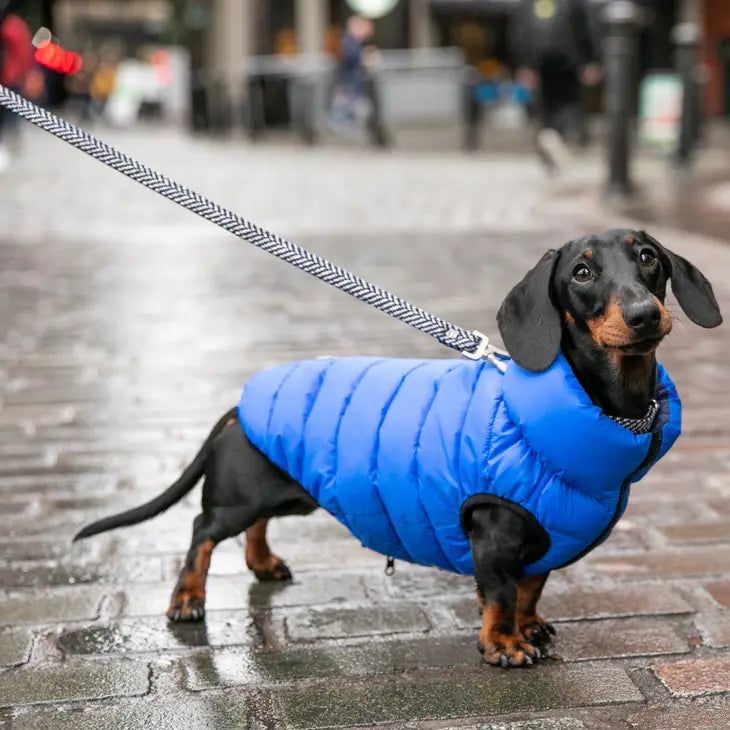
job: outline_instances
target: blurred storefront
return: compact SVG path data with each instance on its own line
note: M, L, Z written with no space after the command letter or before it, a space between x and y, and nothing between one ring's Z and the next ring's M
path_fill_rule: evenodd
M135 55L140 47L172 41L185 43L194 73L209 73L226 89L232 104L238 104L245 91L240 79L245 76L252 57L272 56L289 57L322 54L337 56L343 25L356 6L389 7L388 11L376 18L373 43L383 50L429 47L459 47L467 62L479 70L484 78L493 78L511 71L513 63L507 38L512 14L519 0L323 0L40 0L36 5L45 25L53 19L52 31L67 45L85 53L92 41L120 55ZM673 69L672 27L684 20L696 22L703 31L702 60L709 71L706 92L708 113L730 115L730 0L637 0L649 13L649 20L641 34L641 72ZM600 36L602 11L609 0L586 0L597 32Z
M116 0L57 0L53 5L53 32L66 43L80 48L105 42L112 43L125 55L133 55L140 46L151 43L159 43L166 37L171 17L171 4L166 0L127 0L123 2Z

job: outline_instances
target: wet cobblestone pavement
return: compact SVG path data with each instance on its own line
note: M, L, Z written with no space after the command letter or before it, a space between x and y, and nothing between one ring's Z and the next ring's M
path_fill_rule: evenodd
M173 481L221 413L235 402L247 374L267 364L314 354L448 355L427 338L194 219L79 155L31 135L13 178L0 178L0 333L0 726L14 730L114 728L317 728L368 725L397 728L507 730L675 729L712 730L727 727L730 714L730 343L726 328L701 332L672 307L680 323L660 353L685 403L684 435L669 456L634 490L628 512L606 544L578 564L551 576L541 608L559 630L552 658L528 670L503 671L480 666L476 645L477 611L471 579L399 563L393 578L383 575L384 558L365 550L325 513L272 523L271 545L292 566L292 585L259 585L246 570L241 540L226 541L213 555L205 624L169 626L163 613L188 543L200 490L156 520L70 546L73 532L93 519L142 502ZM459 324L495 332L494 315L503 295L548 246L615 222L577 197L556 200L530 159L392 154L382 169L360 152L328 152L324 164L310 151L195 143L183 158L184 141L172 138L165 158L160 138L117 137L118 144L194 183L196 164L213 159L197 187L318 252ZM709 274L726 315L730 312L730 248L695 235L659 227L651 231ZM318 163L328 172L320 187L311 177Z

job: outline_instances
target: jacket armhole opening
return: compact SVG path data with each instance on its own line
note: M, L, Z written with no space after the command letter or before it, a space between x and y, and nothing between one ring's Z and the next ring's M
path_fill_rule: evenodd
M525 567L541 559L549 551L551 542L549 535L532 513L516 502L497 496L485 493L479 493L471 496L463 502L460 511L460 523L464 532L467 536L471 529L471 513L476 506L496 506L508 509L522 517L532 538L529 551L525 558Z

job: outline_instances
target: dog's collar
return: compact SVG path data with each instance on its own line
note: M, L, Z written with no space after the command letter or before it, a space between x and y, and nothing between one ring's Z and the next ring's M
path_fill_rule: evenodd
M613 416L608 416L612 421L636 434L645 434L651 432L654 421L659 410L659 406L658 401L651 399L647 413L642 418L628 418Z

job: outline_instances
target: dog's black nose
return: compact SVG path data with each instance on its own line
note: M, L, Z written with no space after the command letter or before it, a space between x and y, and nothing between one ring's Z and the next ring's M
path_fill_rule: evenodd
M623 318L627 325L641 334L650 334L656 331L661 319L661 313L655 301L651 300L642 300L624 306L623 311Z

